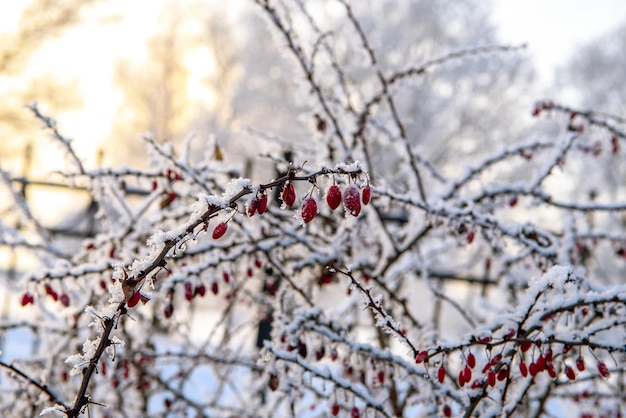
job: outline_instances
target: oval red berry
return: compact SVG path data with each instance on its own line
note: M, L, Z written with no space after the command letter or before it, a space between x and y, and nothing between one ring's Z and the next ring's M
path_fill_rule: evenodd
M371 189L369 186L365 186L362 190L362 201L364 205L368 205L371 199Z
M287 183L284 187L281 196L282 201L283 201L286 206L291 206L295 203L296 197L295 189L292 183Z
M228 228L227 224L224 222L222 222L217 225L213 231L212 236L213 239L218 239L222 237L226 232Z
M605 378L609 376L610 374L609 370L604 362L601 362L597 365L599 373Z
M474 368L476 364L476 360L474 355L472 353L469 353L468 357L467 355L467 365L471 368L473 369Z
M334 211L341 203L342 198L341 193L339 186L333 184L328 188L326 195L326 200L329 207Z
M317 213L317 204L314 198L306 198L303 202L301 212L302 218L305 223L308 223L313 220Z
M343 196L344 206L347 212L354 216L358 216L361 210L361 203L360 194L358 188L354 185L349 185L344 191Z
M248 202L247 209L247 213L249 217L252 217L257 212L258 208L258 199L255 197Z
M439 367L438 371L437 376L439 383L443 383L445 378L445 368L443 365Z
M258 214L262 214L266 212L268 199L266 194L262 194L259 198L258 200L258 204L257 209Z
M580 355L576 360L576 366L579 371L584 371L585 369L585 365L584 360Z

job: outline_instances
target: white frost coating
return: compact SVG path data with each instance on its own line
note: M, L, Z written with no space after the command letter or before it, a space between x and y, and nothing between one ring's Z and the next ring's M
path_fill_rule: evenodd
M246 178L237 178L239 179L234 179L228 182L225 188L225 190L222 196L223 198L228 200L239 193L243 189L251 187L251 180Z
M99 343L99 339L92 340L88 338L83 344L83 354L75 354L68 357L64 362L68 364L72 364L73 366L70 372L70 376L78 375L83 369L87 367L89 363L89 359L93 357L97 349Z
M194 205L193 208L194 211L198 210L201 213L205 211L208 206L216 206L222 208L228 207L229 202L228 198L211 195L201 194L203 195L199 195L198 200Z
M113 283L108 287L110 294L109 301L108 299L109 304L116 304L125 300L125 298L122 287L121 283L121 279L117 279L115 283ZM110 317L112 315L105 315ZM112 307L115 309L115 306ZM111 306L113 305L108 305Z
M45 416L43 415L53 414L59 416L67 416L67 415L65 410L61 405L57 404L56 405L43 409L39 416Z
M531 278L529 282L530 286L529 293L533 293L537 291L540 291L550 286L557 289L562 289L571 272L571 268L566 266L552 266L545 274L540 277Z
M349 164L345 163L340 163L335 166L335 170L343 170L348 172L352 172L356 171L361 170L360 160L355 160L355 161Z

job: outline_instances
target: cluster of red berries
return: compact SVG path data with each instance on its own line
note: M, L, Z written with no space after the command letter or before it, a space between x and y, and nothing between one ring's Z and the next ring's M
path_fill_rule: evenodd
M49 284L46 284L44 288L47 295L51 297L55 302L59 302L65 307L69 307L70 303L69 295L63 292L60 296ZM22 295L21 302L21 306L25 306L29 304L34 304L34 295L28 292L27 292Z
M347 186L342 193L338 185L334 184L328 188L326 195L326 201L329 207L333 210L337 209L343 200L345 211L355 217L359 215L361 211L362 205L368 205L371 199L371 189L369 185L364 186L360 191L358 186L354 184ZM257 213L261 215L267 211L268 199L267 195L264 191L249 201L246 208L246 212L249 217L253 217ZM301 212L302 219L305 223L309 223L314 219L318 212L318 205L316 199L310 196L306 196L302 201ZM294 205L296 201L296 193L294 185L291 181L287 181L284 186L281 193L281 199L286 207L290 207ZM212 239L218 239L224 236L228 229L227 221L218 223L213 230L212 235Z
M458 374L458 385L462 387L469 383L472 389L483 388L487 385L494 387L498 381L503 381L509 378L510 370L510 364L503 362L503 356L499 353L488 358L482 370L482 377L472 381L472 375L476 365L476 356L470 352L465 357L464 364ZM524 341L519 345L520 353L519 369L521 376L525 377L529 376L534 377L545 370L553 379L557 377L557 369L553 361L553 350L549 347L540 352L528 366L523 355L535 344L531 341ZM585 371L585 362L582 356L578 355L574 362L574 367L563 362L563 373L570 380L576 380L575 366L579 373ZM414 361L418 364L427 362L433 354L429 354L428 350L421 350L416 355ZM605 378L610 377L610 372L606 364L600 360L597 365L597 369L600 375ZM446 378L446 367L443 363L438 367L436 376L439 383L443 383ZM567 354L567 348L563 354Z

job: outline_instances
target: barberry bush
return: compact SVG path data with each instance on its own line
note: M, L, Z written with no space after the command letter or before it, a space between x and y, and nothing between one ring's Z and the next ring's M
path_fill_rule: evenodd
M420 107L422 86L472 70L481 81L486 63L520 53L518 48L481 45L450 51L398 69L384 51L378 51L354 8L344 0L333 2L338 27L324 28L325 20L299 2L255 1L280 49L287 53L298 84L295 100L302 113L289 129L300 128L305 144L257 157L270 160L279 171L254 180L238 176L244 170L216 153L195 152L145 136L150 168L86 168L55 121L33 104L29 109L67 154L68 166L61 173L67 186L87 189L96 207L97 233L78 242L57 239L40 223L8 171L1 171L4 184L11 193L21 228L1 223L1 245L27 253L39 262L17 282L8 282L20 314L1 318L2 333L24 328L37 341L32 351L1 362L0 413L4 416L195 416L199 417L330 416L372 417L419 416L620 416L624 409L626 293L622 280L626 261L625 196L623 184L605 181L623 162L624 120L608 114L572 108L547 100L506 118L536 117L530 134L464 131L464 116L444 107L435 110L460 128L456 134L422 136L414 112L434 112ZM486 119L500 110L482 106ZM466 155L464 143L481 144ZM477 111L473 126L481 126L481 113Z

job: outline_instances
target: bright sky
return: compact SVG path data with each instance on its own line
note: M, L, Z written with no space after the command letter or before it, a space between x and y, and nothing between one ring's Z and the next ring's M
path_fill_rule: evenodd
M491 0L494 7L493 18L498 27L503 42L512 44L527 43L530 53L534 60L542 85L549 86L554 75L554 70L567 62L569 56L575 52L577 47L607 33L626 22L626 1L620 0Z
M55 74L66 80L77 80L84 97L85 109L64 115L62 127L68 136L75 138L90 138L77 141L80 154L89 158L95 155L94 149L109 135L108 127L122 99L121 93L114 90L111 82L113 65L116 56L130 57L141 61L146 55L145 39L155 32L157 20L165 0L109 0L96 9L110 16L117 14L120 18L115 23L106 25L82 25L69 31L61 38L48 43L46 48L34 56L30 67L35 74L44 70ZM556 67L564 64L577 46L607 32L626 20L626 0L492 0L494 9L493 18L500 30L503 43L517 44L528 43L529 52L534 59L542 85L549 86ZM0 5L0 32L13 29L26 1L3 1ZM91 19L98 19L93 14L89 14ZM194 55L191 60L203 57ZM200 64L191 67L202 68Z

